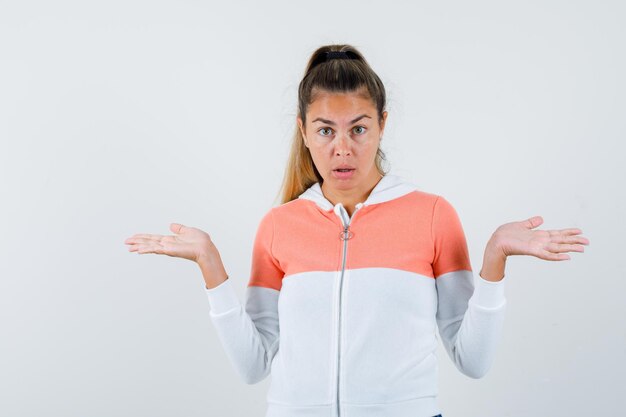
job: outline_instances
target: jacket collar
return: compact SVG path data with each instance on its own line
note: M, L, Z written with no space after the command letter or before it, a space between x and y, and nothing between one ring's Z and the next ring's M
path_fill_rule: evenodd
M366 200L358 205L365 206L389 201L400 197L417 189L416 185L400 176L391 174L387 174L383 176L372 190ZM300 199L305 199L313 201L322 209L328 211L342 204L338 203L334 206L323 194L321 188L320 183L316 182L297 197Z

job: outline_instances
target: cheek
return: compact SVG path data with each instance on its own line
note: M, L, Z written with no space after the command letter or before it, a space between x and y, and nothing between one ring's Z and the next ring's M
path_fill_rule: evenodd
M362 153L367 153L376 152L378 148L379 142L380 141L376 138L369 138L361 142L356 143L356 149L360 151Z
M314 147L312 145L309 149L312 159L317 167L322 168L329 162L327 162L332 154L332 153L328 154L327 148L318 146Z

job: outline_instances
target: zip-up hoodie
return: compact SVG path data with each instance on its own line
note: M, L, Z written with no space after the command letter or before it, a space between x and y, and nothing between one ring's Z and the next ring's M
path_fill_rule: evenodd
M504 279L495 283L472 273L466 240L459 217L451 204L442 196L418 190L414 184L396 175L387 174L382 177L364 202L358 203L350 217L341 203L334 205L324 197L319 182L311 186L294 200L271 209L261 218L253 246L251 272L245 293L245 305L241 304L234 290L231 278L206 291L211 309L209 314L228 358L243 381L253 385L272 373L266 417L430 417L441 413L437 400L438 388L437 329L447 353L460 372L472 378L483 377L492 364L500 337L505 313Z

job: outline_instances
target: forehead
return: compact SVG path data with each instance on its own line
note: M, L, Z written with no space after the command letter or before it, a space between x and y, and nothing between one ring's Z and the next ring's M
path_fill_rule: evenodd
M326 119L340 121L353 119L355 115L365 113L373 117L376 111L376 108L371 98L367 93L362 91L352 92L338 92L318 91L313 96L313 100L309 105L307 111L308 120L317 117L322 117Z

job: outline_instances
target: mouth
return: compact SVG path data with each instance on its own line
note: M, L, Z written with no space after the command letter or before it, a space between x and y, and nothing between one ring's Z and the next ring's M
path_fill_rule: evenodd
M355 168L341 168L339 169L335 169L331 172L333 172L333 177L337 179L349 179L354 176Z

